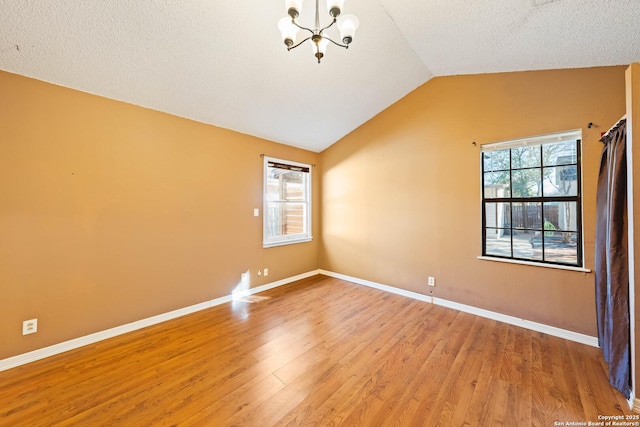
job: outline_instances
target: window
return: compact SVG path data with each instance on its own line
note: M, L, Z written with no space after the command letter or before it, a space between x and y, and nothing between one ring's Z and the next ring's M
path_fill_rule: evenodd
M311 165L264 157L264 206L263 247L268 247L309 241L312 239L311 232Z
M482 176L482 190L483 256L503 258L534 262L582 267L581 159L580 154L582 131L578 130L499 143L483 145L481 150Z

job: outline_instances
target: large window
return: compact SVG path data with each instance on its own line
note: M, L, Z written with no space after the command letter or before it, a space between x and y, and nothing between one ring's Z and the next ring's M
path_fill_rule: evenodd
M580 158L581 134L579 130L486 145L482 145L482 190L483 256L503 258L534 262L582 267L581 162Z
M268 247L309 241L312 239L311 230L311 165L264 157L264 206L263 247Z

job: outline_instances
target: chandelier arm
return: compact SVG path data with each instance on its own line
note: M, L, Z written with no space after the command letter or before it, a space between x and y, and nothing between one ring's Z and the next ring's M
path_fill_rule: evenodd
M336 18L333 18L332 22L328 25L321 29L320 29L318 33L321 34L322 34L322 32L328 29L333 26L336 22L337 21Z
M314 34L314 30L310 29L311 28L304 27L298 24L295 19L292 19L292 23L297 27L303 30L305 30L313 34Z
M287 48L288 51L293 49L299 46L305 42L311 39L311 36L308 37L296 44L292 46Z
M336 42L330 38L322 35L323 39L325 39L340 47L342 47L346 49L348 49L349 46L347 45L341 44L337 42Z

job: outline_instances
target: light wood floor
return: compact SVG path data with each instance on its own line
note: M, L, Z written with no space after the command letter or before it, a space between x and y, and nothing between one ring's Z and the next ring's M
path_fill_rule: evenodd
M260 294L270 298L256 303L227 304L0 373L0 426L260 426L288 425L347 426L554 426L555 421L598 421L598 415L632 414L622 396L609 387L599 349L323 276L317 276Z

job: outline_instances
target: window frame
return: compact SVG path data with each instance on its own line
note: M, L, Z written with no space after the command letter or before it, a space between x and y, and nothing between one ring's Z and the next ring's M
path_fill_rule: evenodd
M263 156L263 248L275 247L280 246L308 242L313 240L312 231L312 165L273 157ZM291 167L293 171L300 167L302 173L306 173L306 178L303 201L290 202L282 200L278 203L303 203L306 208L303 220L305 231L302 233L270 237L268 231L270 219L269 201L267 197L268 185L268 176L271 168L270 164L276 164ZM286 168L277 168L281 170Z
M584 242L582 194L582 129L576 129L570 131L560 132L482 145L480 150L481 196L481 205L482 255L478 258L488 260L509 262L544 267L551 267L580 270L584 270ZM576 222L575 231L567 229L567 233L576 233L576 263L545 260L545 243L544 204L552 202L575 202L576 210ZM511 151L509 157L509 168L505 170L509 173L509 197L486 197L485 190L485 153L490 151L505 150L533 146L540 148L540 162L539 166L523 168L514 166ZM544 169L552 167L573 166L575 163L548 165L544 165L543 146L547 144L567 142L576 141L576 196L560 195L545 196L544 191ZM515 256L514 249L514 231L520 231L520 227L514 227L514 203L523 204L523 210L526 203L540 203L542 214L540 232L540 247L542 259L526 258ZM522 197L514 197L513 190L513 171L539 169L541 174L540 188L540 196ZM487 229L508 229L510 238L510 256L487 253ZM504 203L509 205L510 222L508 227L488 227L487 222L487 203Z

